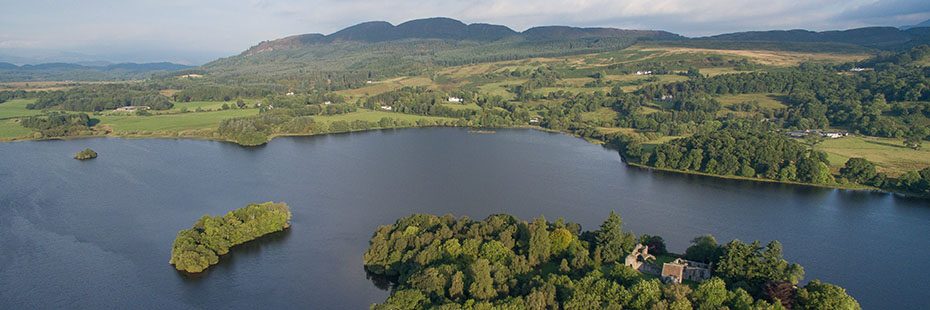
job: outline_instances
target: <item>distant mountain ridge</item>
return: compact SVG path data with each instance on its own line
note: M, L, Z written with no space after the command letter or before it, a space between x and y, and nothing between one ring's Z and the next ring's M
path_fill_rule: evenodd
M663 31L639 30L629 30L610 28L586 28L563 26L551 26L535 27L522 32L518 32L506 26L481 23L466 24L452 18L436 17L409 21L396 25L382 21L365 22L342 29L329 35L316 33L296 35L269 41L264 41L242 53L247 56L270 51L292 49L315 44L346 42L376 43L409 39L431 39L460 41L491 42L511 38L535 41L589 38L610 38L635 37L662 40L675 40L684 38L679 35Z
M900 29L905 30L915 28L930 27L930 20L926 20L924 21L913 25L901 26Z
M30 64L20 66L0 61L0 81L4 82L19 81L40 81L63 80L86 81L109 80L120 80L144 78L153 73L175 71L193 68L194 67L167 62L145 63L123 63L94 66L70 63L56 63Z
M59 62L36 64L29 64L18 66L14 64L4 62L0 62L0 70L18 70L31 71L57 69L81 69L105 71L121 70L130 71L171 71L192 68L192 66L178 64L167 62L143 63L123 63L100 65L92 65L69 63L63 63Z
M927 34L926 28L913 28L905 30L893 27L866 27L846 30L823 31L819 32L799 29L793 30L780 30L739 32L698 38L694 40L725 41L760 42L822 42L843 43L883 49L901 47L913 43L927 43L930 38Z

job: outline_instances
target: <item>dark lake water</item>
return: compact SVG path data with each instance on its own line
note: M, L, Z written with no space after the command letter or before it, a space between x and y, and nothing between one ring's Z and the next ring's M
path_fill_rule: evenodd
M250 148L210 141L102 139L1 143L0 151L0 309L47 308L244 308L364 309L388 296L365 277L361 257L375 228L413 212L446 213L481 218L493 213L509 213L525 219L544 214L551 221L560 216L593 230L613 208L622 214L626 230L664 236L671 251L683 252L692 237L712 232L719 240L781 240L787 259L803 264L809 280L817 278L846 287L866 309L927 309L930 286L930 202L897 198L891 195L729 180L651 172L624 166L616 152L570 136L526 130L500 130L495 134L471 134L460 128L402 130L301 138L278 138L264 147ZM194 279L179 274L168 263L171 244L177 231L189 227L202 214L220 214L246 204L271 200L288 202L294 213L291 230L235 248L211 269ZM101 156L92 161L75 161L70 156L84 147L94 148Z

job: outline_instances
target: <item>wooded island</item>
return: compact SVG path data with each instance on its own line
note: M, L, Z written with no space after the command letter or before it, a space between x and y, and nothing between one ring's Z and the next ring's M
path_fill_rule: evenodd
M191 229L180 230L174 242L169 263L173 264L177 270L193 273L202 272L211 265L218 263L220 255L228 253L231 247L253 240L265 235L283 230L289 227L291 213L286 203L265 202L260 204L251 204L245 207L231 211L223 216L212 216L206 215L200 218Z
M366 270L374 276L386 278L394 284L390 297L373 309L711 309L860 309L859 304L840 287L815 280L799 286L804 274L803 268L783 259L781 243L773 241L763 246L760 242L745 243L737 240L721 245L710 235L694 239L684 255L668 254L661 236L637 235L623 230L621 217L612 212L598 230L582 231L580 225L559 219L550 223L542 216L528 223L504 214L492 215L480 222L463 217L417 214L399 219L395 224L378 227L363 258Z

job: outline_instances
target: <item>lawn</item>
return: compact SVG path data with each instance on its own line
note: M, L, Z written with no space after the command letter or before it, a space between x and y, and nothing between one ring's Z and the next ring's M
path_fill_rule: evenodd
M610 108L600 108L595 111L591 112L582 112L582 120L587 121L609 122L613 122L617 116L617 112Z
M259 113L257 109L232 109L212 112L196 112L163 115L141 116L119 115L106 115L97 117L102 121L98 126L107 126L112 129L117 133L125 132L142 131L152 132L157 131L179 131L210 128L216 127L224 119L243 116L255 115Z
M508 80L499 82L484 84L479 87L480 92L487 95L492 96L497 95L509 100L514 99L514 94L508 91L509 86L518 85L523 83L527 81L524 79L522 80Z
M464 109L480 110L480 106L474 103L463 104L447 103L442 103L441 106L442 106L457 110L466 110Z
M426 77L421 77L415 76L413 77L401 77L380 81L375 81L363 87L338 91L335 93L352 98L356 98L375 95L388 92L410 86L410 87L423 86L435 87L437 86L433 81Z
M359 109L358 111L346 114L342 114L326 116L317 116L313 117L314 120L329 123L336 121L342 120L346 121L363 120L371 122L377 122L386 116L395 120L404 120L414 122L421 119L436 120L456 120L452 118L416 115L382 111L376 111L365 109Z
M16 138L23 137L31 134L33 132L31 130L21 126L17 120L9 119L7 120L0 120L0 140L10 140Z
M203 101L181 102L174 102L174 106L168 111L180 111L181 109L186 107L188 111L192 112L199 108L206 110L221 110L223 105L226 104L231 107L236 107L236 100L227 102L221 101ZM252 105L258 100L244 100L248 106Z
M40 110L32 110L26 109L26 105L36 101L33 99L15 99L0 104L0 119L4 119L42 114L44 112Z
M760 107L772 109L782 109L787 107L783 102L784 94L764 93L753 93L751 94L725 95L716 98L724 107L744 102L757 101Z
M828 139L816 145L815 149L826 152L832 167L836 170L843 166L850 157L861 157L875 163L879 172L883 172L891 176L898 176L906 172L930 167L930 148L924 148L920 150L914 150L903 146L903 140L899 139L854 136L836 139Z

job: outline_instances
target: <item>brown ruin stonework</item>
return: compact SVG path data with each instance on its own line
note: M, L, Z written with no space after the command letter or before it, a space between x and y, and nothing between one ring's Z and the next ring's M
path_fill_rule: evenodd
M697 282L701 282L710 278L711 274L709 265L679 258L678 258L671 262L663 264L661 275L663 279L669 282L682 283L683 280L687 280Z

